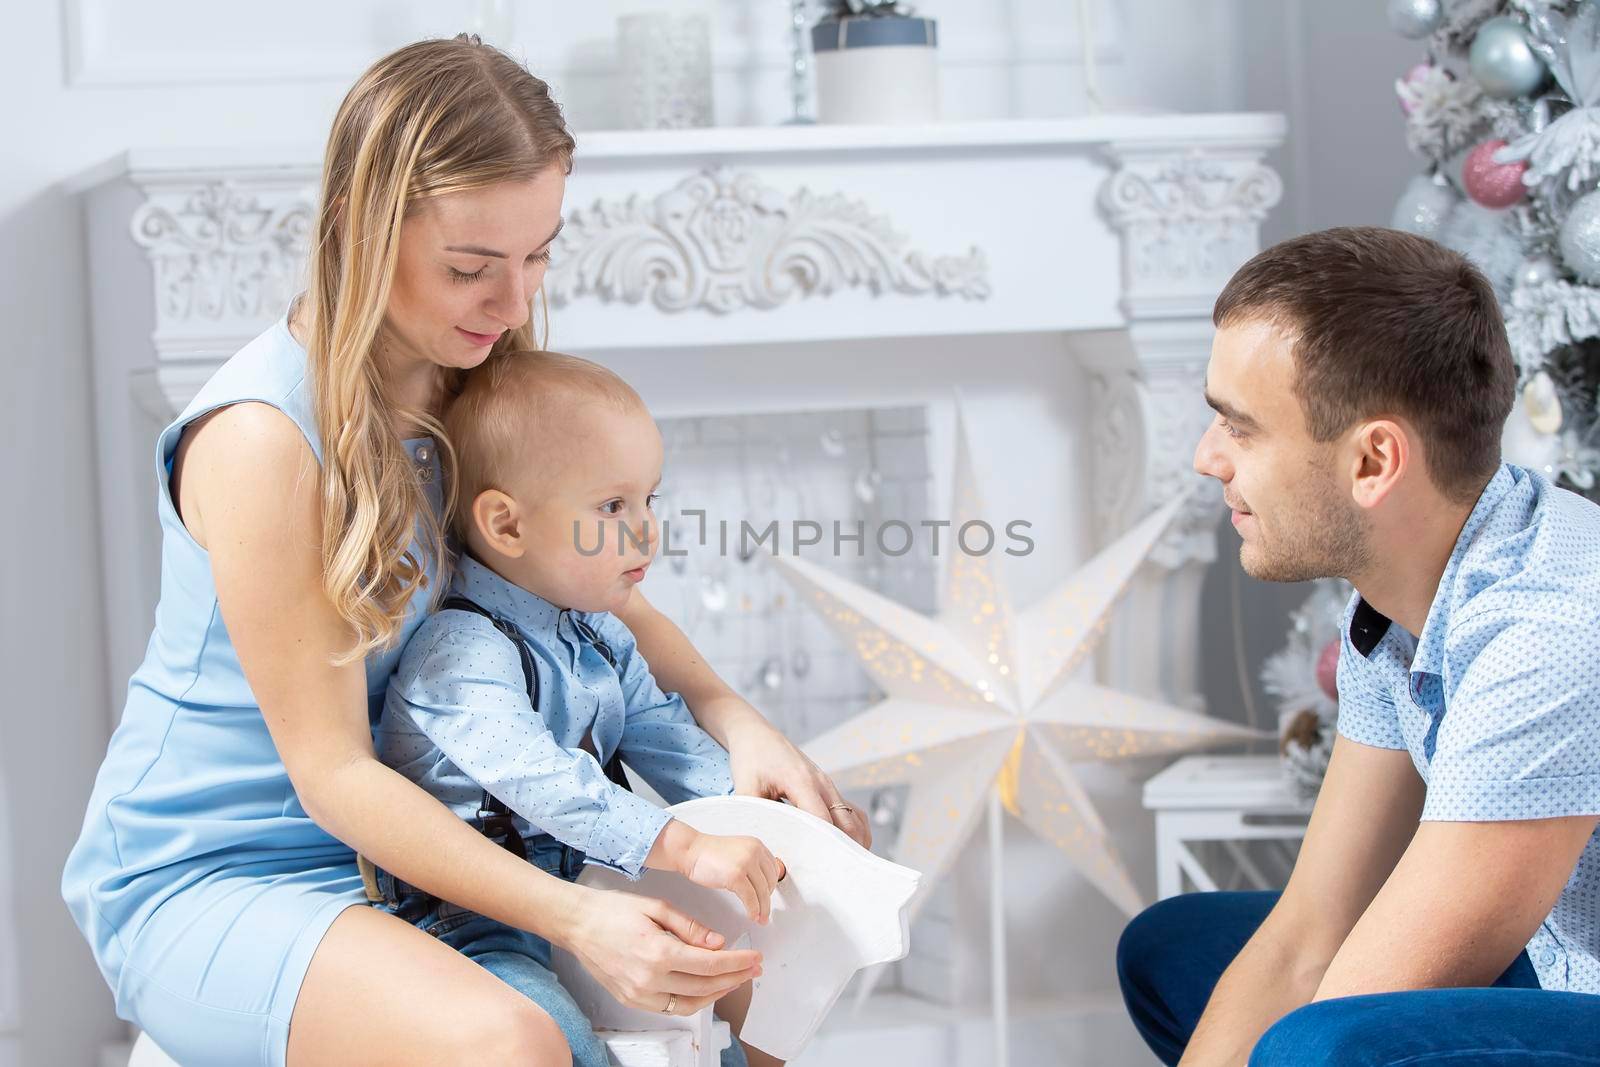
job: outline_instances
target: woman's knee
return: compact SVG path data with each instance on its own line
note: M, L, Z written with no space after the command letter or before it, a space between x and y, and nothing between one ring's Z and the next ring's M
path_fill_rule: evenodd
M519 996L502 999L473 1013L459 1028L459 1061L518 1067L571 1067L573 1062L570 1048L560 1027L551 1016L536 1004Z

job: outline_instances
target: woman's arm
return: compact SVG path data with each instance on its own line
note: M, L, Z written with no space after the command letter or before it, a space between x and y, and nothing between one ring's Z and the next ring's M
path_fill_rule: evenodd
M225 409L192 432L181 458L180 498L186 523L210 553L220 608L246 677L302 805L319 825L381 866L441 896L545 936L560 934L574 907L572 887L525 864L477 834L432 797L375 759L368 720L365 669L360 661L336 667L331 659L352 642L351 630L325 597L321 586L319 481L315 460L301 434L283 415L265 405L239 404Z
M181 453L180 509L192 534L209 552L222 615L288 776L308 814L328 832L409 884L572 949L611 988L656 1010L662 1000L654 995L672 970L746 980L758 956L750 952L712 952L692 945L720 945L722 940L659 902L643 900L636 909L547 874L474 831L440 802L375 758L368 721L365 670L361 661L335 667L333 657L352 643L351 631L329 602L321 586L319 475L304 437L283 414L265 405L245 403L224 409L189 433ZM684 984L684 993L700 994L702 980Z
M635 589L623 610L616 613L632 633L661 690L680 694L699 724L729 752L735 792L786 801L842 829L864 847L871 847L871 828L862 812L846 804L830 778L712 670L681 630Z
M687 637L674 623L651 605L641 592L635 589L625 607L616 614L632 634L660 689L681 695L700 726L724 747L731 750L731 736L739 728L753 725L771 729L764 717L729 687L701 657Z

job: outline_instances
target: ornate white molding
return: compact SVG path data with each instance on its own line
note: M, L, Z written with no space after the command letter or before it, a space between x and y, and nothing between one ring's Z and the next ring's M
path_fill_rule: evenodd
M1131 369L1109 369L1090 366L1090 438L1092 511L1095 537L1098 544L1107 544L1137 516L1136 509L1143 496L1141 489L1147 454L1145 407L1147 400L1141 377Z
M1101 205L1114 226L1124 234L1124 306L1130 318L1204 313L1234 270L1259 249L1259 224L1282 197L1282 182L1275 172L1260 162L1258 153L1216 156L1197 149L1181 154L1113 144L1107 150L1119 167L1101 190Z
M135 212L129 225L134 241L147 252L153 268L159 330L207 322L209 330L237 319L254 323L279 313L298 287L315 210L310 195L286 191L247 191L227 181L215 181L151 198Z
M1189 561L1207 565L1217 558L1217 523L1222 511L1222 494L1216 482L1193 472L1191 457L1213 417L1209 408L1195 402L1204 390L1204 364L1188 364L1154 376L1147 388L1147 414L1153 451L1165 460L1148 471L1150 486L1147 496L1150 501L1165 501L1187 492L1188 500L1150 556L1158 564L1173 569Z
M981 300L990 294L987 260L976 246L959 256L932 256L907 248L907 239L864 203L839 194L817 195L802 187L787 196L752 175L709 166L648 201L637 195L574 211L556 244L557 255L545 281L553 304L560 306L588 294L606 302L649 303L664 313L702 308L715 313L775 308L797 298L825 296L840 288L865 287L876 293L956 295Z
M1207 564L1216 558L1216 530L1221 498L1216 486L1193 472L1189 459L1210 420L1209 408L1195 406L1193 398L1203 390L1205 365L1169 367L1150 377L1131 370L1100 368L1091 372L1093 470L1091 477L1097 543L1109 543L1149 508L1188 492L1187 502L1149 556L1153 563L1174 570L1188 563Z

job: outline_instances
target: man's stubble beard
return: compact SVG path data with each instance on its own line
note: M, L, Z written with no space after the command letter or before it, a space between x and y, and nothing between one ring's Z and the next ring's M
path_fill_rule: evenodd
M1298 582L1326 578L1350 578L1366 570L1371 558L1369 531L1363 514L1339 492L1327 475L1317 475L1317 484L1280 513L1295 515L1295 522L1287 527L1275 525L1268 538L1257 514L1258 541L1241 543L1240 562L1245 572L1256 579L1274 582Z

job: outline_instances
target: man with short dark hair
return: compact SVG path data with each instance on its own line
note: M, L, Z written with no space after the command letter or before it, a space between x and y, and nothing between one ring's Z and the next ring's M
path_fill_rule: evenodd
M1219 481L1241 541L1240 564L1255 577L1279 582L1343 576L1357 588L1342 625L1337 743L1294 870L1284 893L1205 893L1169 898L1135 918L1118 945L1118 972L1134 1024L1164 1062L1190 1065L1371 1064L1600 1064L1600 630L1600 508L1531 471L1500 462L1499 435L1514 398L1516 374L1492 287L1463 257L1421 237L1377 228L1344 228L1302 236L1264 251L1238 271L1217 301L1205 396L1218 415L1196 448L1195 470Z

